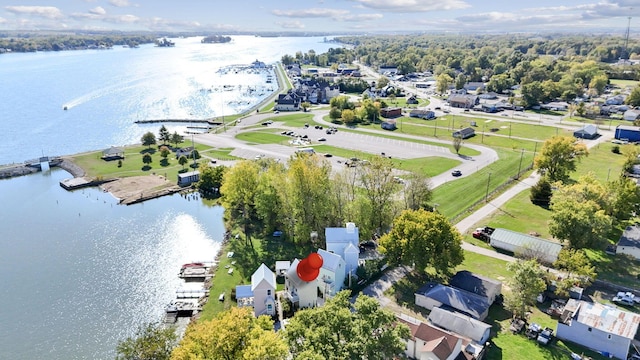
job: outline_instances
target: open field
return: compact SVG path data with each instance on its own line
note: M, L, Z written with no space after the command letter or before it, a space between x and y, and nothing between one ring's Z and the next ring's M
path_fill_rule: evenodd
M438 205L436 209L450 219L455 219L476 202L482 200L487 194L492 192L499 186L505 183L510 178L515 176L519 168L523 169L532 163L533 159L533 153L511 150L498 150L499 160L481 169L477 172L470 176L455 180L444 184L435 189L432 202Z
M610 82L612 85L616 85L619 87L623 88L628 87L632 88L638 86L640 83L640 81L632 80L615 79L611 79Z
M263 130L261 131L256 131L244 132L237 135L236 134L236 138L251 144L287 144L290 138L286 136L281 135L274 130Z

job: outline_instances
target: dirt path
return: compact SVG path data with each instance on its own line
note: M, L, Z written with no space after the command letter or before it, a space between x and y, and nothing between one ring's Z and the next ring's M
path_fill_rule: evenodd
M181 190L178 186L166 180L163 176L153 175L147 175L145 176L139 176L123 178L118 180L101 185L101 189L106 192L110 192L115 197L119 199L121 204L131 204L142 200L164 195Z

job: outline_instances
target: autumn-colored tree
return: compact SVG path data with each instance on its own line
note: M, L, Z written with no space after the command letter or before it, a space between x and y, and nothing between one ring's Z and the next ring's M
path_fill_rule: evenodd
M570 172L575 171L577 163L581 158L588 155L588 151L586 147L583 143L576 143L575 139L571 137L559 136L555 136L545 141L543 145L541 152L535 159L535 166L542 174L546 176L551 183L558 181L566 181L569 177Z
M255 199L257 189L259 172L260 170L258 163L254 161L245 160L239 162L234 166L225 172L220 190L222 197L221 201L224 208L230 212L230 217L236 221L242 226L247 243L251 244L250 240L253 232L253 225L256 218Z
M464 260L464 254L462 248L462 236L450 223L444 215L420 209L418 210L404 210L394 221L390 232L382 236L379 242L381 252L386 255L389 262L393 264L415 265L415 269L420 272L425 272L429 268L433 268L437 274L447 274Z
M136 332L134 336L119 342L116 349L116 360L169 360L173 348L178 344L178 338L174 327L166 327L157 323L149 323L139 328Z
M285 340L278 334L273 331L273 323L270 318L263 316L256 319L250 309L246 307L234 307L229 310L220 313L212 320L202 320L191 323L178 347L171 353L171 360L213 359L232 360L283 360L287 358L288 350Z

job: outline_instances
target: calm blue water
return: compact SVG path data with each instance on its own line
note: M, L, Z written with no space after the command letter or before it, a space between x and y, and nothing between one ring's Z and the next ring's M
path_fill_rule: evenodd
M196 198L186 199L176 195L126 207L118 205L111 195L95 189L68 192L59 187L59 181L70 176L61 169L0 182L0 359L109 359L114 357L117 342L133 334L139 324L160 319L165 305L173 298L180 283L177 272L181 263L214 259L223 235L222 208L205 206ZM176 39L176 48L142 47L138 49L117 48L112 50L1 55L0 60L0 124L4 136L0 146L0 164L25 161L42 155L61 155L138 142L143 132L159 129L159 125L143 127L132 124L136 119L185 116L204 117L230 112L241 92L210 93L201 89L228 84L260 86L263 80L250 74L221 74L216 70L228 64L247 64L257 59L269 63L279 60L282 55L313 49L324 53L330 46L315 38L271 38L235 37L231 44L200 44L198 39Z

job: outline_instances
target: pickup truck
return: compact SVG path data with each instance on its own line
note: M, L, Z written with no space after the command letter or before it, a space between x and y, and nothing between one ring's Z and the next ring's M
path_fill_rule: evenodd
M477 228L472 234L473 237L484 241L489 241L491 235L495 230L496 229L488 226L486 226L481 228Z

